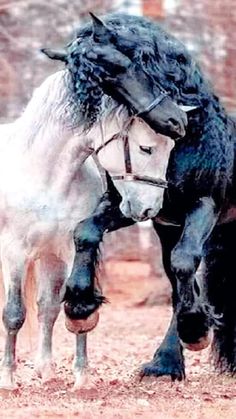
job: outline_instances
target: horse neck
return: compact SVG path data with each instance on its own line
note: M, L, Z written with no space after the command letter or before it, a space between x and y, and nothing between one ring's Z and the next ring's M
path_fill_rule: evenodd
M17 136L18 140L14 144L18 150L20 149L25 157L37 161L41 159L52 163L63 151L65 151L76 134L78 143L77 148L81 147L81 155L85 153L89 153L86 141L86 136L78 135L79 129L75 127L72 118L72 110L70 100L70 92L67 85L69 74L67 71L60 71L48 77L44 82L34 93L32 98L21 117L17 120L16 124Z
M213 93L209 93L208 99L207 97L205 100L204 97L202 102L196 110L189 114L188 120L188 124L186 137L194 146L198 146L199 141L208 143L208 147L210 143L211 138L213 142L216 137L218 142L224 141L226 137L230 138L233 133L233 126L232 121L230 117L223 106L220 101Z
M93 126L89 134L90 143L90 147L96 150L107 143L115 134L122 132L129 118L127 110L123 105L118 105L114 102L109 110L107 108L107 113L103 115L101 119Z

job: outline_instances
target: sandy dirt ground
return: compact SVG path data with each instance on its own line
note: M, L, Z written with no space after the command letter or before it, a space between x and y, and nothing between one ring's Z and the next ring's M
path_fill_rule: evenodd
M186 419L200 419L236 418L236 380L230 377L217 375L210 362L208 349L197 353L185 351L187 379L183 382L172 383L169 378L146 378L140 382L138 372L139 366L144 362L150 360L157 346L161 341L168 324L171 313L170 307L163 303L169 292L164 281L144 278L141 264L126 264L119 268L117 264L113 270L113 279L105 284L105 292L110 302L101 309L99 326L89 335L89 354L91 374L96 383L96 387L83 389L82 391L73 391L73 377L71 369L75 339L65 328L63 314L59 317L55 328L54 343L54 357L56 364L56 378L47 384L42 384L34 370L34 357L37 344L36 321L36 311L30 312L30 317L20 333L17 351L18 366L16 374L16 378L19 388L15 393L0 393L0 418L73 418L78 417L83 419L98 418L111 419L131 418ZM155 289L158 296L159 305L151 305L150 292ZM2 356L4 331L1 326L0 333L0 356Z

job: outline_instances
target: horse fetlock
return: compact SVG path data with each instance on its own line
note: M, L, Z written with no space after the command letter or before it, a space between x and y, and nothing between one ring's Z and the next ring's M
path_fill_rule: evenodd
M88 370L88 365L87 352L85 355L79 358L77 357L74 358L72 368L74 373L82 373Z

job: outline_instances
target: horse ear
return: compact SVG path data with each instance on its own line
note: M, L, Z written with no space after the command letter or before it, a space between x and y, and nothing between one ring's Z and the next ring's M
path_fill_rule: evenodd
M98 42L102 41L103 43L108 42L110 42L112 34L111 30L109 29L103 21L91 12L89 12L90 15L92 19L93 27L93 37L96 42Z
M55 60L59 60L65 62L67 62L67 55L66 51L62 49L60 50L56 50L48 48L42 48L41 51L43 53L48 57L51 59Z
M187 113L199 108L199 106L194 106L182 105L178 105L180 109Z

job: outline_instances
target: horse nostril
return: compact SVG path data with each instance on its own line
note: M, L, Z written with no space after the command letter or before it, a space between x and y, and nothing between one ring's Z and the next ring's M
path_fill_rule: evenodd
M147 218L148 217L149 217L151 212L151 208L146 209L143 213L143 217Z
M179 125L178 121L172 118L171 117L168 121L169 123L175 127L178 127Z

